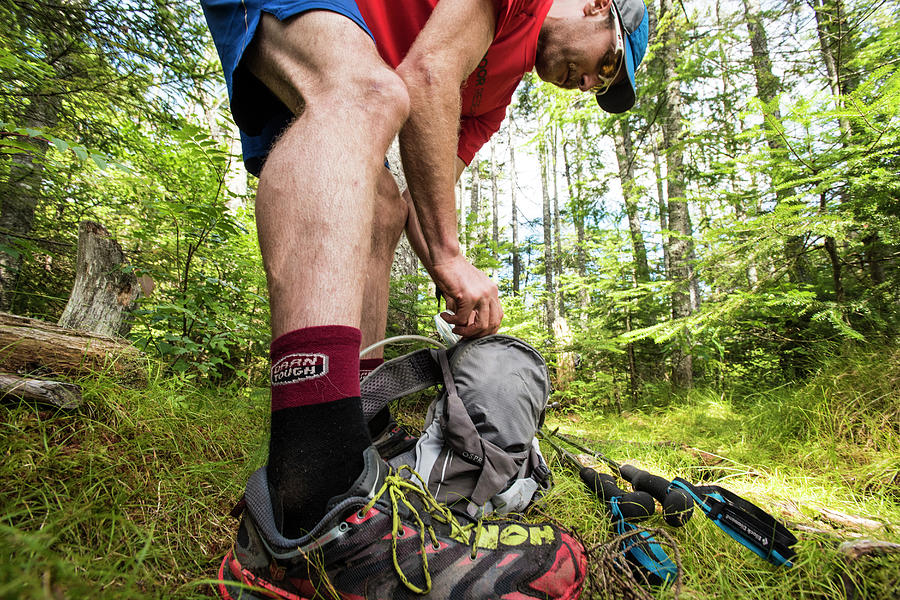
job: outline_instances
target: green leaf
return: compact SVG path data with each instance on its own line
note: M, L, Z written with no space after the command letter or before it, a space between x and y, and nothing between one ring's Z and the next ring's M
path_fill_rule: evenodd
M51 142L54 146L58 152L63 153L67 151L70 145L65 141L61 139L54 136L49 136Z
M90 157L100 170L105 170L108 166L108 162L106 157L100 154L96 153L91 153Z

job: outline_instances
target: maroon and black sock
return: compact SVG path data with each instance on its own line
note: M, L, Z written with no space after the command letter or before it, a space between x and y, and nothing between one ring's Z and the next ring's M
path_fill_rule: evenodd
M368 428L370 437L374 439L388 427L391 417L389 407L385 406L368 421ZM384 358L360 359L360 381L377 367L384 363Z
M358 371L361 334L358 329L345 326L323 326L294 330L273 341L271 347L272 412L268 467L267 471L277 524L284 537L295 538L307 533L324 515L327 502L334 496L346 492L363 469L363 452L371 443L362 413Z

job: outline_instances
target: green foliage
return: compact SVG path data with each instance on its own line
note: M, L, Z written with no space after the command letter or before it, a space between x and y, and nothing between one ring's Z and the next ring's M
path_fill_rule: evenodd
M265 279L256 242L253 217L230 192L224 182L233 159L218 143L197 127L187 126L164 137L148 140L144 152L135 157L136 166L151 176L132 182L118 199L116 209L108 218L128 222L135 226L132 235L141 260L135 271L158 282L154 294L140 303L137 325L131 334L142 348L155 348L176 372L191 370L214 377L251 377L254 369L259 377L268 339L268 306L265 296Z
M10 216L19 208L7 200L19 192L3 188L3 220L27 229L0 232L0 249L22 262L10 310L55 320L63 309L74 274L74 252L79 221L94 219L109 229L128 255L127 268L155 285L134 313L132 336L141 348L161 355L172 370L219 381L235 377L260 379L268 336L268 308L252 213L244 205L246 199L231 191L226 181L236 169L226 141L199 124L198 114L205 111L211 122L226 116L205 105L219 102L205 90L211 79L208 61L210 42L197 7L152 5L126 8L102 0L94 3L74 2L64 10L40 3L18 11L0 27L0 70L4 94L0 98L0 171L11 179L23 163L42 181L23 217Z

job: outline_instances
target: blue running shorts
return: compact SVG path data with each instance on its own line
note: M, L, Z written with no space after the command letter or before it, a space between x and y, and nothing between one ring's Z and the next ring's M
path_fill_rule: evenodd
M368 35L372 36L354 0L200 0L203 10L223 67L233 117L240 130L244 161L248 171L257 176L273 142L294 117L290 110L257 78L241 62L244 52L253 39L262 12L270 13L282 21L298 14L312 10L326 10L346 16L362 28Z

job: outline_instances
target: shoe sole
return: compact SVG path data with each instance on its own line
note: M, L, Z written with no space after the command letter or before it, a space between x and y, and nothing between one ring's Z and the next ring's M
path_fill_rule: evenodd
M232 551L229 551L223 559L218 572L218 578L217 591L223 600L312 600L281 590L279 592L271 591L255 586L251 589L245 586L249 585L234 574L229 566L229 562L232 558ZM229 583L238 585L229 585Z

